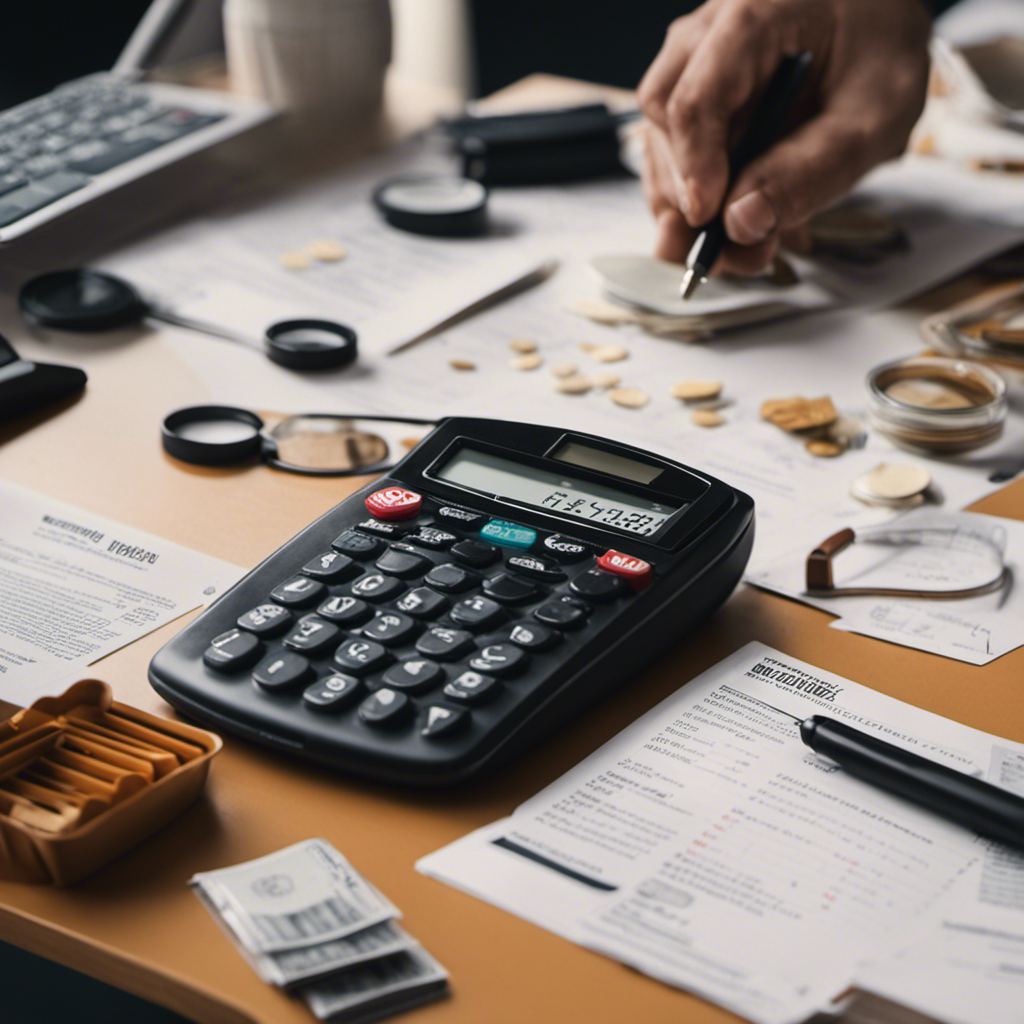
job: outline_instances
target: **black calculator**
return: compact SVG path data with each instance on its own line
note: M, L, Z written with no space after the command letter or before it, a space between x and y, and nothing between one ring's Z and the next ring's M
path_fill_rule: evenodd
M150 665L150 681L159 694L188 716L270 746L347 771L402 784L433 785L464 780L511 758L669 650L728 597L746 566L753 539L752 498L698 470L625 444L570 430L531 424L471 418L447 418L384 477L350 496L271 555L158 652Z

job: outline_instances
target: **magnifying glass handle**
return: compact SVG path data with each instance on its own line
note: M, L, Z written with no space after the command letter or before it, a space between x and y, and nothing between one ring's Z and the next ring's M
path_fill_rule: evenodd
M156 307L150 307L147 311L147 317L175 326L244 345L263 352L263 346L246 336L203 320L194 319L182 316L167 309Z

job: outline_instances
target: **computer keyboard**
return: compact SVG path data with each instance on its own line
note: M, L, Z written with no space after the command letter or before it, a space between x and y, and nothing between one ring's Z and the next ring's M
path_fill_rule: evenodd
M227 115L206 113L157 101L142 88L107 78L85 79L0 113L0 227L8 225L85 186L96 176L220 120Z

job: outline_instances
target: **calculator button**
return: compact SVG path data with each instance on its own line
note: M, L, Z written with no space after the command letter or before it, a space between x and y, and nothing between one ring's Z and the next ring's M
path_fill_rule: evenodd
M506 573L499 574L483 582L483 591L490 597L503 603L513 604L526 602L536 597L540 592L539 588L533 583L513 576Z
M445 530L430 526L420 526L418 531L407 536L406 540L411 543L434 550L445 550L457 541L457 536Z
M411 659L391 667L383 676L383 684L405 692L416 693L424 692L436 686L444 677L444 670L435 662L425 659Z
M492 543L505 547L524 549L531 547L537 541L537 531L506 520L493 519L482 527L479 534L481 538Z
M538 651L550 649L562 641L563 637L558 631L539 623L520 623L512 627L508 634L508 640L525 650Z
M435 626L427 630L419 639L416 644L416 650L425 657L436 658L440 660L455 660L472 647L473 636L465 630L442 626Z
M362 682L353 676L338 673L330 675L314 683L304 691L303 700L306 706L318 712L332 712L339 711L353 703L365 691Z
M432 705L427 710L425 723L419 732L421 736L432 739L441 739L460 732L470 724L471 713L463 708L454 708L443 705Z
M264 689L276 692L290 690L307 681L312 672L309 662L302 655L287 651L282 651L269 656L262 661L253 672L253 680Z
M478 529L490 518L486 515L450 506L443 506L437 510L437 516L444 524L467 532Z
M419 587L409 591L395 602L395 607L400 611L419 619L428 619L436 617L448 608L449 604L448 599L427 587Z
M346 530L332 542L332 547L349 557L362 560L377 554L384 546L378 538L360 533L354 530Z
M451 620L470 629L479 630L488 629L504 620L505 612L501 606L491 599L479 595L475 595L461 600L454 605L450 614Z
M595 568L586 570L575 577L570 584L570 589L577 594L590 600L601 601L607 601L623 593L626 589L626 585L622 578L600 569Z
M375 566L383 572L399 577L407 578L421 575L432 567L433 563L410 545L403 543L393 545L377 559Z
M457 592L469 589L477 584L480 578L478 574L462 567L449 563L434 567L426 576L424 582L439 590L450 592Z
M337 643L341 632L337 626L311 615L300 620L297 626L283 641L285 645L314 657L324 653L330 649Z
M381 688L366 698L360 706L358 713L361 720L371 726L382 728L393 728L405 721L412 713L414 705L406 695L389 688Z
M637 592L644 590L652 583L654 578L652 566L644 560L613 550L609 550L597 559L597 565L600 569L621 577Z
M519 647L504 642L483 647L469 662L470 669L498 676L512 676L521 671L529 663L529 656Z
M385 611L380 613L369 623L362 630L363 635L389 646L400 646L411 641L412 637L421 630L421 625L407 615L397 612Z
M302 572L306 575L327 583L336 583L348 578L357 574L358 570L352 558L337 551L332 550L324 553L313 559L304 566Z
M413 518L419 514L422 508L423 499L419 494L400 487L388 487L375 492L365 499L366 509L376 518L387 521L399 521Z
M327 599L316 610L319 616L337 624L347 626L356 626L360 625L369 619L373 612L371 606L362 600L351 596L335 596Z
M403 535L407 528L398 522L384 522L372 519L363 521L356 525L355 530L365 534L369 534L375 537L390 538L394 539Z
M263 604L240 616L236 623L240 628L245 629L259 636L271 636L282 631L288 627L293 620L292 614L282 607L274 604Z
M482 704L494 698L502 690L502 684L494 678L475 671L465 671L444 687L443 694L449 698L472 704Z
M404 588L402 581L394 577L379 573L373 573L364 576L351 585L351 593L355 596L374 602L388 600L392 598Z
M301 607L309 605L325 596L327 592L325 586L321 583L305 576L295 576L280 585L272 591L270 596L278 603L292 607Z
M342 643L335 655L335 661L342 669L357 674L367 674L380 670L393 661L393 657L383 646L372 640L351 639Z
M552 534L544 539L539 546L543 553L550 556L563 563L571 563L580 561L594 554L594 550L588 545L561 534Z
M476 568L484 568L494 563L500 556L498 549L493 545L472 539L465 539L456 544L451 551L452 556L458 561L466 565Z
M517 573L546 582L557 583L566 579L566 574L551 561L531 554L517 554L509 557L506 561L506 568Z
M252 633L236 629L232 629L215 637L203 655L203 660L209 667L227 672L239 670L253 664L262 652L263 646Z
M540 622L561 629L576 629L582 627L587 620L589 610L583 602L578 602L571 599L563 599L542 605L534 611L534 617Z

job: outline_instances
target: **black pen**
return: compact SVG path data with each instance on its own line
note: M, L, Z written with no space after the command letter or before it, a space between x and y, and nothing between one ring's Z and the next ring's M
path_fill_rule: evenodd
M808 51L797 55L783 58L768 84L753 114L746 133L729 159L729 190L746 166L765 151L776 138L810 67L812 56ZM704 282L727 241L723 215L721 211L701 228L687 256L686 266L679 293L684 300L690 298L700 283Z

